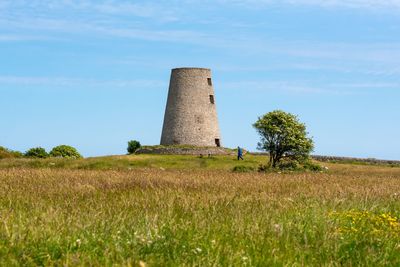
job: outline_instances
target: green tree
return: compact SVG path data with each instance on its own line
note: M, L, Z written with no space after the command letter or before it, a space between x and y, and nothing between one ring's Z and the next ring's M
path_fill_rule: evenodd
M66 145L61 145L53 148L49 154L53 157L74 158L82 158L82 155L73 147Z
M138 150L141 146L140 142L135 140L132 140L128 142L128 145L127 150L129 154L132 154L136 152L136 150Z
M32 148L25 152L25 156L27 157L36 158L47 158L49 156L45 149L41 147L35 147L37 148Z
M258 121L252 125L261 136L261 140L258 144L258 149L268 152L270 156L269 163L274 169L282 159L287 159L299 161L303 161L309 158L310 153L313 151L314 146L311 138L307 137L306 126L298 120L297 116L280 110L276 110L268 113L258 119Z

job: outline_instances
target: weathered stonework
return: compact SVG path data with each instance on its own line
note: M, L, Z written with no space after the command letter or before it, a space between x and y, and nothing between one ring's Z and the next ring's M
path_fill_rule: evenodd
M227 155L236 155L236 151L224 148L218 147L199 147L185 148L170 146L164 147L145 147L141 148L134 153L137 154L148 154L171 155L187 155L204 156Z
M205 147L216 147L221 146L221 140L217 116L214 91L211 78L211 70L202 68L178 68L172 70L171 75L167 104L165 114L161 141L161 145L189 145Z

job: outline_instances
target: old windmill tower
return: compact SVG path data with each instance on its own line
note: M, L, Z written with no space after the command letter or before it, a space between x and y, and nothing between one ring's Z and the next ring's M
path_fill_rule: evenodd
M168 97L165 114L161 140L161 145L189 145L207 147L221 147L221 141L216 108L214 92L211 76L211 70L203 68L177 68L172 70L171 74Z

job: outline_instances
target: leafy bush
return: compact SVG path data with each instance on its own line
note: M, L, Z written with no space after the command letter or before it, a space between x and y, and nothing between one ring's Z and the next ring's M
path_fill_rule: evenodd
M82 158L82 155L73 147L66 145L61 145L55 147L51 150L50 155L52 157L75 158Z
M301 170L301 167L298 162L293 160L289 160L289 161L280 162L277 167L281 170L284 171L292 171Z
M9 158L19 158L23 157L23 153L22 153L18 151L14 151L1 146L0 147L0 159Z
M265 172L270 171L272 172L277 171L281 171L285 172L286 171L291 172L295 171L299 172L304 171L321 172L325 170L324 167L321 166L315 163L310 160L300 161L301 162L294 160L284 160L286 161L282 161L277 164L276 168L274 168L268 164L269 165L265 165L263 164L259 165L258 170L260 172Z
M24 156L24 154L22 152L18 151L16 151L10 150L13 158L23 158Z
M40 147L34 147L36 148L32 148L25 152L25 156L27 157L34 158L45 158L49 157L49 155L44 148Z
M140 142L135 140L132 140L128 142L128 145L127 150L129 154L133 154L134 153L140 148L141 148L141 146Z
M238 165L239 166L235 166L232 171L235 172L243 173L247 172L251 172L255 171L255 168L250 166Z
M258 172L265 172L271 169L271 167L269 165L261 164L258 166Z
M303 163L303 167L306 171L307 170L315 172L321 172L325 169L320 165L315 163L310 160Z

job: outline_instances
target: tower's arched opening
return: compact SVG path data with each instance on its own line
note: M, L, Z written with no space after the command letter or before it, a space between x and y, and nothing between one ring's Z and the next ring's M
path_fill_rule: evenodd
M215 139L215 143L217 147L221 147L220 139L216 138L218 139Z

